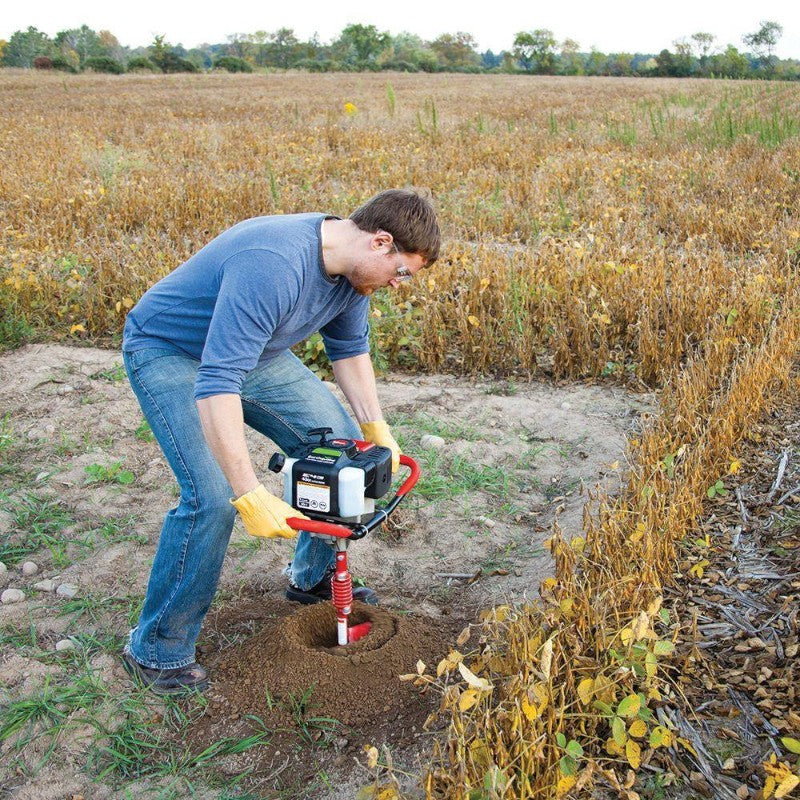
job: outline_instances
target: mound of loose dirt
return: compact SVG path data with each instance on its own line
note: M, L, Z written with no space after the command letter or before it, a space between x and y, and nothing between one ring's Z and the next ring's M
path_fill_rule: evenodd
M433 620L421 615L405 615L355 602L350 624L371 623L370 633L357 642L341 647L336 644L336 615L331 602L305 607L283 601L266 604L263 598L252 597L220 612L208 622L215 644L204 646L201 656L210 669L212 683L205 712L186 729L190 751L200 753L226 739L241 740L256 733L268 732L260 746L221 759L219 766L226 774L239 775L248 770L255 779L280 772L282 786L294 785L298 792L321 762L333 770L360 753L364 744L387 741L406 749L419 747L423 722L441 699L400 678L402 674L416 673L419 660L426 664L429 675L465 624L454 617ZM227 647L222 644L245 629L250 632L242 644Z
M398 679L401 674L414 672L419 659L427 664L447 653L449 630L423 617L398 615L386 609L355 603L351 624L368 621L373 625L370 633L358 642L339 647L336 643L336 615L331 603L300 607L290 616L269 621L258 633L232 652L228 650L215 666L213 694L207 712L207 718L221 720L222 726L233 715L254 714L264 719L278 709L280 716L294 711L293 703L309 693L308 710L315 716L333 718L348 726L358 725L380 717L385 719L401 710L407 715L410 706L426 707L416 686Z

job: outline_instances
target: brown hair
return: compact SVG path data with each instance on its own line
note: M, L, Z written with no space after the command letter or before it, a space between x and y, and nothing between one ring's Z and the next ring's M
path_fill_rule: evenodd
M429 199L412 190L390 189L379 193L363 204L352 213L350 218L361 230L372 233L382 230L391 234L397 248L400 252L419 254L425 258L427 267L438 258L441 242L440 233L434 209Z

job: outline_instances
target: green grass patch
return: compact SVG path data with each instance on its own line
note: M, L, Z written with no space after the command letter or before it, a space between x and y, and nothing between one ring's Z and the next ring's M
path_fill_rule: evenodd
M447 499L477 491L486 492L498 498L505 499L510 493L512 486L511 482L505 471L499 468L480 464L459 455L450 457L437 450L429 450L423 454L420 463L422 474L414 492L427 500Z
M62 733L86 720L70 719L75 712L92 710L107 694L107 690L98 676L91 672L86 672L73 682L66 685L53 684L48 676L43 687L30 695L10 702L0 710L0 742L11 740L11 752L20 752L32 741L41 737L49 739L48 746L37 770L47 763Z
M65 601L60 608L58 616L73 615L73 621L84 618L84 621L98 622L108 614L115 616L123 615L126 625L133 626L138 618L143 601L143 597L138 595L111 596L103 597L90 593Z
M55 567L66 566L69 562L67 555L67 545L72 544L84 545L83 543L64 536L63 530L75 522L65 506L56 499L32 492L27 492L20 495L0 494L0 509L10 514L13 520L11 531L0 537L0 560L8 565L12 565L43 549L49 550Z
M132 542L138 544L146 544L148 540L147 535L136 531L135 526L139 524L140 520L134 515L127 515L120 518L114 518L103 520L95 532L96 537L99 537L105 544L115 544L123 542Z
M448 441L456 441L460 440L477 441L485 438L483 429L457 420L448 420L439 418L423 412L418 412L412 415L398 413L388 414L388 422L393 428L398 427L402 429L401 433L406 440L418 440L424 434L440 436ZM410 429L410 433L404 429Z

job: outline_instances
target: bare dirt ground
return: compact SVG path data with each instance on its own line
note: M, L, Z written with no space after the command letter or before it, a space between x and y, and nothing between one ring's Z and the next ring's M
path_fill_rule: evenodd
M448 376L390 375L381 378L379 390L386 413L405 450L420 462L424 478L387 528L350 547L352 572L379 591L383 610L412 637L389 661L385 690L358 697L358 670L370 671L370 659L351 661L354 701L362 704L356 726L312 730L307 721L336 716L321 701L289 714L286 735L264 748L258 766L263 796L352 798L367 774L351 767L366 742L396 747L408 767L431 739L419 726L437 698L394 703L401 690L394 672L414 672L416 660L440 657L481 608L533 596L552 566L544 544L555 516L567 534L580 531L586 489L598 483L614 490L624 470L624 439L653 405L653 397L608 386L466 381ZM21 588L26 599L0 606L0 703L13 703L48 686L73 680L78 665L98 678L121 707L132 690L116 654L141 602L163 515L175 503L172 475L146 428L115 351L34 344L0 357L0 419L2 423L0 529L8 570L0 576L0 589ZM236 664L255 664L252 645L262 636L272 647L283 622L298 609L283 599L283 568L291 556L292 543L255 541L236 525L216 601L199 644L199 658L218 678L209 692L209 703L188 730L202 742L242 732L224 718L243 679ZM62 731L45 765L38 768L53 739L42 735L17 752L12 735L0 747L0 783L13 798L117 797L113 775L94 783L97 765L87 766L87 753L97 742L97 728L76 723ZM270 490L279 492L278 479L265 468L275 446L254 434L250 439L256 467ZM236 776L253 767L252 750L246 757L219 759L223 775ZM33 585L47 579L77 587L72 599ZM232 723L265 709L269 702L258 692L262 708L239 704L231 713ZM129 783L130 796L145 797L159 782ZM67 638L77 647L66 655L54 655L55 642ZM35 575L22 575L25 560L38 564ZM438 447L423 444L425 434L442 437ZM321 669L315 698L325 696ZM210 789L196 797L228 796ZM318 649L306 652L313 665Z

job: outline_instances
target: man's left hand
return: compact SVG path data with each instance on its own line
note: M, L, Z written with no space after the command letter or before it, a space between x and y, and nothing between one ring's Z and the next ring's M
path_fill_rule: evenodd
M361 423L360 427L365 440L379 446L389 448L392 452L392 472L395 473L399 467L399 459L401 452L399 445L391 433L388 424L383 420L377 420L377 421Z

